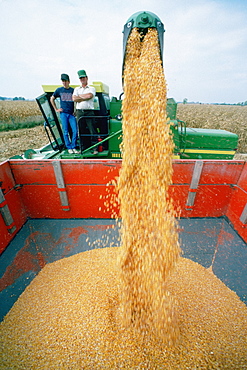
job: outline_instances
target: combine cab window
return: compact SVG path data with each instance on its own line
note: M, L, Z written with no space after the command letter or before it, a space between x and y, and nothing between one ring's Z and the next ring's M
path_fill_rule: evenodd
M100 110L100 107L99 100L98 96L95 96L94 101L94 110Z
M109 111L110 109L110 99L109 95L107 95L103 94L103 97L105 101L105 105L107 110Z
M64 143L59 114L56 113L50 103L50 98L51 94L46 93L36 98L36 100L39 106L45 120L44 126L53 150L62 150ZM57 98L56 103L57 107L59 107L60 102Z
M60 108L60 100L58 97L56 100L55 98L55 103L58 109ZM60 113L59 112L55 112L57 118L60 123L61 125L62 123L61 122Z
M45 119L49 122L51 126L55 126L55 123L54 116L49 103L47 98L46 96L44 97L38 98L41 106L43 115L45 115Z

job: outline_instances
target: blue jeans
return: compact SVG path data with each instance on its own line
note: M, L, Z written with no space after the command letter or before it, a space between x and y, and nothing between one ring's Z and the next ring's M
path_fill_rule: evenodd
M69 149L73 149L76 147L78 134L77 133L77 124L75 116L70 114L61 112L60 115L61 120L62 124L63 134L66 148ZM70 141L69 131L69 127L71 128L72 134L72 138Z

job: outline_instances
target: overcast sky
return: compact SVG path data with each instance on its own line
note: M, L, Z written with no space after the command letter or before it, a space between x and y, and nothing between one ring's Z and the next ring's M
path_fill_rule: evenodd
M86 69L90 81L102 81L110 87L110 96L118 96L121 92L121 81L123 38L123 27L130 16L139 11L149 11L156 14L164 24L165 29L164 40L164 66L168 89L168 96L180 101L186 98L190 101L210 103L237 103L247 100L247 0L96 0L92 1L78 0L0 0L0 13L1 17L0 28L0 95L9 97L22 96L30 100L42 94L41 84L60 84L60 73L69 73L72 84L78 84L77 70Z

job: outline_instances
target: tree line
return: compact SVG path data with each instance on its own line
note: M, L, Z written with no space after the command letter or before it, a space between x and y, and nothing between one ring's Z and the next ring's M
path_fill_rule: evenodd
M243 102L233 103L212 103L210 104L217 105L236 105L245 106L247 105L247 101ZM182 102L184 104L203 104L199 102L188 102L188 99L186 98L184 98Z
M0 99L1 101L6 100L15 100L13 101L18 100L25 100L25 98L23 97L19 97L9 98L0 96Z

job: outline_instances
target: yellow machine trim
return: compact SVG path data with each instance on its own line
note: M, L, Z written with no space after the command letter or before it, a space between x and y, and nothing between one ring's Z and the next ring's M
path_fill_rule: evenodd
M222 154L233 154L234 156L235 152L235 151L230 150L226 151L228 150L223 151L225 150L212 150L196 149L186 149L182 151L184 152L182 153L194 153L211 154L215 154L213 153Z
M108 94L109 94L109 88L106 84L96 81L98 82L91 82L93 83L89 85L92 86L95 88L96 92L102 92ZM62 86L61 84L59 85L42 85L42 88L45 93L49 93L48 92L52 93L58 88ZM71 83L70 87L75 88L79 86L80 85L72 85Z
M97 81L96 82L92 82L92 83L91 87L92 85L96 90L96 92L102 92L108 94L109 94L109 87L105 84L101 82Z
M112 158L121 158L121 154L119 153L112 153L111 156L112 154Z

